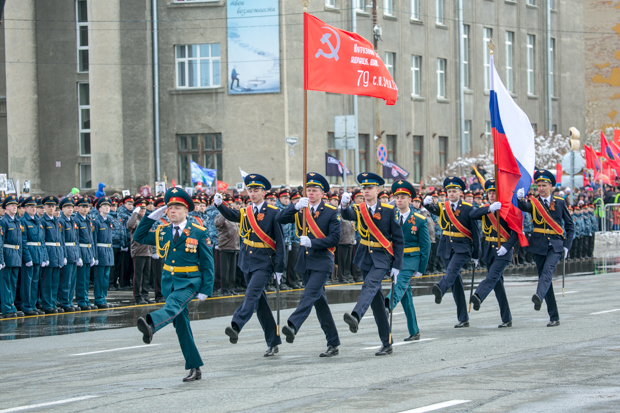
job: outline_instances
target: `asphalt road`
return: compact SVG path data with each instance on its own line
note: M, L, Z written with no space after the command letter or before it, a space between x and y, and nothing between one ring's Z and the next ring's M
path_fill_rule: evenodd
M352 303L332 304L342 343L339 356L328 359L317 357L325 348L325 339L315 316L311 315L298 334L294 344L283 344L277 357L266 359L261 356L266 347L259 323L255 316L242 332L238 344L232 346L223 332L231 316L192 321L192 329L205 364L201 382L182 383L184 363L172 325L157 333L152 345L144 346L137 328L123 328L0 342L0 365L0 411L86 411L117 412L147 410L151 412L190 411L241 411L264 412L294 411L463 412L620 412L620 303L617 298L620 282L617 273L567 278L565 297L561 297L561 280L554 284L558 297L561 326L549 329L545 305L536 313L530 300L536 285L529 281L506 285L515 327L499 330L499 309L492 293L479 311L471 313L471 328L457 330L455 305L448 293L441 305L434 304L433 296L414 297L422 341L405 344L402 339L408 335L402 308L396 307L394 319L395 354L384 357L373 356L380 341L371 313L362 321L358 334L351 334L342 319L343 313L352 309ZM293 310L286 310L282 314L283 320Z

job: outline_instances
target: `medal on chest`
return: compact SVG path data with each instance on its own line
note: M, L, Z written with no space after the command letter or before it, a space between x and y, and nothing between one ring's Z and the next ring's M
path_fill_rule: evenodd
M265 214L264 213L260 213L256 215L257 222L258 221L262 221L264 218Z
M376 220L380 220L381 218L381 214L378 212L376 212L373 216L374 219Z
M188 238L186 239L185 250L187 252L195 253L197 252L198 244L198 240L190 238Z
M415 218L416 217L412 216L408 219L409 224L410 222L412 226L411 230L411 234L415 234L417 231L417 226L415 224Z

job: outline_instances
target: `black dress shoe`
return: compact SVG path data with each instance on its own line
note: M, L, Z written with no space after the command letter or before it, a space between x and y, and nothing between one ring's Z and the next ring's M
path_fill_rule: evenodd
M296 289L302 289L304 288L302 284L298 283L296 284L295 284L293 288Z
M44 315L45 313L45 312L41 310L37 310L37 314L40 315Z
M154 304L156 303L155 300L147 299L146 302L148 304Z
M74 307L63 307L64 312L73 312L75 311Z
M63 313L65 312L63 308L57 308L56 311L57 309L57 313Z
M512 321L508 321L508 322L503 323L499 325L498 324L498 328L507 328L512 327Z
M138 301L137 302L136 300L135 305L146 305L147 303L146 301L142 300Z
M39 315L39 312L37 311L32 310L30 311L25 312L25 316L32 316Z
M230 341L232 344L236 344L238 340L238 332L234 327L230 326L227 326L225 330L225 334L230 337Z
M286 342L289 343L293 343L295 338L295 330L291 327L287 325L282 328L282 332L286 337Z
M156 302L157 303L165 303L165 299L163 298L159 298L161 299L157 299Z
M276 355L279 351L278 346L272 346L274 347L269 347L265 353L264 352L264 357L271 357Z
M404 339L404 341L415 341L420 340L420 332L416 333L418 334L412 335Z
M276 290L274 286L269 285L266 287L266 291L269 292L275 292Z
M532 301L534 304L534 308L537 312L538 311L541 309L542 299L536 294L535 293L532 297Z
M473 295L470 301L473 305L474 310L477 311L480 309L481 301L477 294L473 294Z
M465 322L461 322L454 326L454 328L464 328L469 327L469 321L463 321Z
M16 318L17 316L17 314L15 313L6 313L8 314L4 314L3 317L5 319Z
M281 284L280 286L280 290L291 290L291 286L290 288L289 286L285 284Z
M356 317L351 314L347 313L345 313L343 318L345 322L349 325L350 331L355 334L358 330L358 328L359 322Z
M431 292L435 295L435 302L436 304L440 304L442 300L442 295L441 290L437 284L435 284L432 288Z
M99 307L96 305L89 305L91 311L92 310L97 310Z
M56 314L58 313L57 309L48 309L44 310L45 312L45 314Z
M188 382L198 380L202 379L201 378L201 372L200 368L192 368L187 376L183 378L183 382Z
M25 316L24 312L20 311L17 311L16 314L17 317L23 317Z
M339 350L337 346L328 346L327 350L319 355L319 357L330 357L335 356L339 354Z
M110 305L106 303L102 304L97 305L98 309L106 309L110 308Z
M87 305L85 306L81 306L79 307L81 311L90 311L91 307Z
M554 321L552 321L546 325L548 326L546 327L555 327L560 325L560 321L558 320Z
M150 344L153 338L154 332L154 328L152 324L148 323L146 319L142 317L139 317L137 321L137 327L139 331L143 333L143 342L146 344Z
M375 356L382 356L392 354L393 350L392 345L387 345L389 346L382 346L380 350L375 353Z

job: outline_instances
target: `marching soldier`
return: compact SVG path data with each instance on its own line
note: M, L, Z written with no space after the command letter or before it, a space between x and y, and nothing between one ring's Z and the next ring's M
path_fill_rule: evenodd
M471 259L474 265L478 265L479 251L480 247L478 229L474 220L470 219L470 214L473 205L460 200L460 196L466 185L460 178L451 176L445 179L443 185L447 192L448 200L434 205L430 196L426 196L424 200L424 206L431 214L439 216L439 223L442 233L437 250L437 254L442 257L446 268L446 273L439 282L432 287L432 292L435 296L435 303L440 304L445 293L451 288L457 308L457 315L459 323L455 325L455 328L469 327L469 320L461 272L462 267Z
M305 211L308 233L300 236L300 246L297 263L295 270L302 274L305 289L297 309L292 313L282 331L288 343L293 343L297 333L308 316L314 305L318 319L327 339L327 350L319 355L322 357L331 357L339 354L338 347L340 343L336 326L330 310L324 288L326 282L332 274L334 267L335 251L340 239L341 232L340 219L337 208L322 199L324 193L329 192L330 186L326 179L318 173L310 172L306 178L306 197L302 198L295 204L289 205L278 214L277 220L282 224L291 224L295 226L293 230L303 230L303 211Z
M358 231L361 236L360 244L357 249L354 260L355 265L364 272L364 281L359 299L352 312L344 314L344 320L349 326L351 332L356 333L360 322L370 305L377 325L382 346L374 355L379 356L387 355L393 352L384 298L381 288L381 283L384 276L389 273L393 279L397 276L403 265L403 252L404 246L403 233L396 218L396 211L393 206L378 202L379 187L384 185L385 181L379 176L373 173L361 173L356 177L362 188L364 202L350 206L352 196L347 193L343 194L341 203L342 207L342 217L347 220L358 222Z
M563 253L565 259L570 249L574 233L574 225L563 198L553 196L551 191L556 183L555 178L548 170L537 170L533 176L538 188L538 197L532 196L526 200L523 188L517 191L518 205L519 209L532 214L534 226L533 232L528 236L529 245L526 250L533 255L537 267L539 278L538 287L532 298L536 312L540 310L543 298L546 302L550 320L547 326L551 327L560 326L559 315L552 284L553 272Z
M162 290L167 302L162 308L138 319L137 327L142 334L144 343L148 344L153 340L153 335L172 321L186 362L184 368L190 372L182 381L187 382L201 379L200 367L204 365L194 341L190 325L188 305L192 299L197 298L201 301L212 295L214 275L213 254L207 243L207 233L205 228L189 222L187 215L194 207L191 197L183 189L174 187L167 191L164 198L166 205L159 208L141 220L134 234L134 241L154 246L163 263ZM153 225L167 213L171 224L160 225L153 231Z
M112 247L112 236L113 224L107 217L111 207L110 198L106 196L99 199L96 204L96 209L100 212L93 221L94 229L93 236L94 234L95 256L94 292L95 304L99 309L106 309L111 307L107 302L107 295L108 291L110 270L114 265L114 255Z
M41 268L46 266L47 260L47 252L45 246L45 234L43 227L36 214L36 199L33 197L28 197L21 203L25 208L25 212L21 220L21 224L24 230L22 236L22 258L23 264L21 270L21 297L23 305L23 311L27 317L44 313L37 310L36 305L38 297L39 283Z
M15 195L7 195L2 204L5 213L1 221L1 231L0 238L3 238L2 253L4 261L0 261L0 273L1 277L0 292L2 312L3 318L7 318L24 317L23 311L18 311L14 304L16 294L18 274L22 263L22 235L23 229L21 223L17 214L18 200Z
M412 184L406 181L400 180L392 184L391 188L394 195L397 208L397 219L403 232L404 240L404 250L403 267L397 277L394 287L394 302L390 304L390 292L386 298L386 306L392 310L400 301L406 316L409 335L404 341L420 340L420 336L410 285L411 277L419 278L425 273L429 257L431 244L426 217L416 212L410 205L411 199L416 197L416 192Z
M82 264L80 256L78 241L78 229L77 225L72 217L74 202L72 198L68 197L59 202L62 210L59 220L64 234L65 248L67 264L62 268L60 286L59 290L60 294L59 300L64 311L67 312L75 312L73 301L76 287L77 265Z
M513 248L518 242L518 234L510 228L505 220L501 220L501 226L498 235L498 225L495 213L501 208L501 203L497 202L495 179L488 179L485 183L485 189L490 203L472 211L471 218L482 222L482 232L485 236L482 246L482 260L486 265L488 272L486 277L478 286L471 299L474 310L478 311L481 304L493 289L499 306L502 323L497 327L502 328L512 327L512 318L504 286L503 272L507 265L512 262ZM498 248L498 236L502 245Z
M244 273L247 287L243 304L235 311L231 324L225 331L233 344L237 343L239 333L251 317L255 309L264 333L268 348L263 356L268 357L273 356L279 352L278 346L281 342L278 329L265 294L265 287L272 275L279 285L284 270L285 244L281 225L275 220L279 210L275 206L265 203L265 194L271 187L270 182L263 176L256 174L249 174L244 179L252 204L245 208L237 211L222 204L222 195L217 193L214 197L214 204L226 219L240 223L239 233L243 240L239 255L238 265Z
M45 233L45 243L47 251L48 263L42 271L41 283L42 285L42 307L46 314L53 314L65 311L58 304L57 296L60 280L60 272L62 267L67 264L62 227L58 219L54 216L54 212L58 203L58 198L51 196L48 196L42 199L45 211L41 221L43 225Z
M95 265L94 226L88 214L90 210L90 200L86 197L81 197L78 202L78 212L75 216L75 221L78 227L78 235L79 257L77 262L76 299L78 305L82 311L87 311L93 309L97 309L97 306L90 304L88 295L90 272L91 267Z

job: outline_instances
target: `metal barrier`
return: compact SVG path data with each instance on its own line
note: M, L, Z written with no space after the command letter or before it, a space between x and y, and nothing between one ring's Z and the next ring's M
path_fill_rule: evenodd
M620 231L620 203L611 203L609 204L604 204L603 216L596 216L599 221L601 232L611 232ZM600 211L600 206L596 208Z

